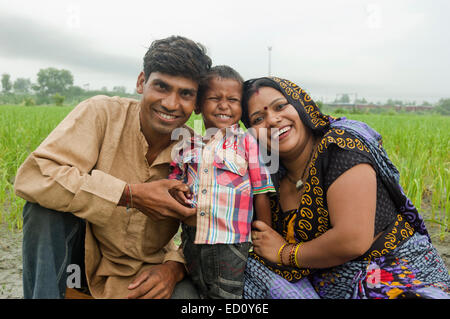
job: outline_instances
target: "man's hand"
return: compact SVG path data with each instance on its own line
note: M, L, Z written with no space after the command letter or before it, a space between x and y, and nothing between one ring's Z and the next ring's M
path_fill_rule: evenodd
M192 201L192 194L189 187L185 184L178 184L180 185L176 185L169 190L169 192L178 202L187 207L191 207Z
M128 287L130 291L128 298L131 299L167 299L171 297L176 283L183 279L185 272L183 264L173 261L167 261L166 263L154 266L143 272L136 278L133 281Z
M155 181L141 184L132 184L130 185L132 197L132 207L137 209L153 220L161 220L170 217L182 220L196 214L196 208L189 208L181 204L170 194L169 190L177 186L182 185L182 181L163 179Z

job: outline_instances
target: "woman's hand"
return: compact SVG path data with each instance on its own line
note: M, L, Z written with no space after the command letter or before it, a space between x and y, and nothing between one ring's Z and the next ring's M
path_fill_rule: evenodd
M253 248L255 253L263 257L272 262L277 263L279 262L278 257L278 252L282 245L286 243L283 237L279 234L273 229L265 223L257 220L251 224L256 229L252 231Z

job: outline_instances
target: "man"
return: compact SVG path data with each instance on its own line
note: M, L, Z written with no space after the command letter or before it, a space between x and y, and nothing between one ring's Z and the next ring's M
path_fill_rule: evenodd
M143 95L140 101L116 97L96 96L81 103L67 116L26 160L18 170L15 182L15 193L28 201L24 207L23 246L23 282L25 298L64 298L68 277L78 266L84 268L90 294L96 298L196 298L195 288L184 278L185 272L183 256L173 243L172 238L178 229L179 220L195 214L195 210L183 206L170 196L168 189L180 182L167 180L171 150L176 142L171 140L171 132L188 120L195 106L199 80L212 64L202 45L182 37L174 36L165 39L154 41L144 57L144 67L137 80L137 92Z

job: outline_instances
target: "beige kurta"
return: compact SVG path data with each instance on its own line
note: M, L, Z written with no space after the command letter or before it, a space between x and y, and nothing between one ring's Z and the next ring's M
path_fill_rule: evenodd
M116 206L127 183L142 183L167 177L173 144L158 155L150 167L145 156L148 149L148 144L140 129L139 113L140 103L135 100L116 97L96 96L81 103L58 125L36 150L32 152L16 173L15 190L17 195L31 202L37 202L42 206L63 212L69 212L86 220L85 256L86 274L92 295L97 298L119 298L126 297L128 293L127 287L137 274L153 264L158 264L170 260L184 262L182 254L171 240L179 226L179 221L171 218L156 223L137 210L132 209L127 213L125 208Z

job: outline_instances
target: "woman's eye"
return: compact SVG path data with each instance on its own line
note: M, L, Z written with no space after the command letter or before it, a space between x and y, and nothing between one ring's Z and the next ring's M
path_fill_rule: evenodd
M282 103L284 104L280 104L276 106L276 109L279 110L283 109L284 107L288 105L288 103Z
M251 124L254 125L259 124L263 119L263 117L262 116L258 116L260 117L253 118Z

